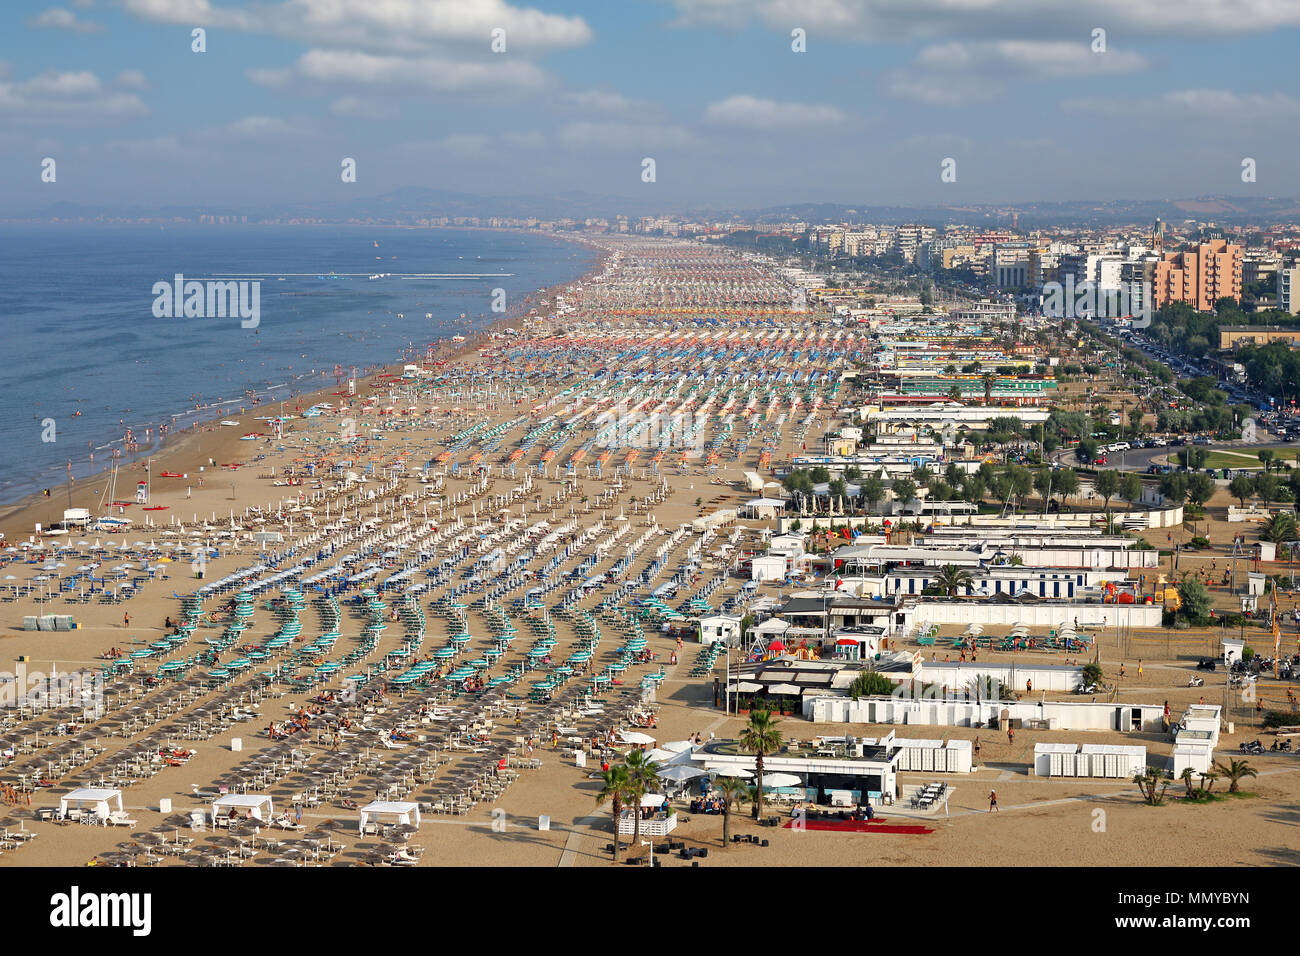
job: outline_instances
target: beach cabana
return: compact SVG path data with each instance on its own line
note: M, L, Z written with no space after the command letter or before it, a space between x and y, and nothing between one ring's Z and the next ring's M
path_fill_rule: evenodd
M121 814L123 810L121 789L97 788L81 788L64 795L60 800L60 816L67 818L71 810L89 811L94 815L101 818L108 818L115 812Z
M273 798L268 794L227 794L219 797L212 804L212 818L214 823L221 819L229 817L231 811L235 811L240 819L249 815L262 822L270 821L273 810Z
M360 809L358 828L363 835L368 824L393 824L419 827L421 820L419 805L414 802L373 801Z

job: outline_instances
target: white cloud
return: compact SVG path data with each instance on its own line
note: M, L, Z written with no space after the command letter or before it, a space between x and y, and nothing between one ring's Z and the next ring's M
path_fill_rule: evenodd
M115 79L115 84L123 89L143 90L148 88L148 82L143 72L136 69L127 69L120 72Z
M546 84L546 73L525 60L473 62L454 61L432 56L414 57L379 55L356 51L314 49L304 54L290 67L274 69L251 69L246 73L251 81L260 85L277 88L305 84L339 84L431 90L452 93L504 88L536 89Z
M1112 116L1144 115L1154 117L1196 118L1213 123L1267 123L1285 120L1293 121L1300 116L1300 100L1282 93L1238 93L1226 90L1189 89L1167 92L1153 96L1116 98L1082 97L1065 100L1060 105L1067 112L1086 112Z
M446 52L479 45L477 51L489 56L492 29L505 29L508 55L525 56L588 43L594 35L582 17L567 17L515 6L501 0L282 0L239 7L213 4L206 0L123 0L125 9L140 18L156 22L204 26L270 35L323 46L407 54L429 52L440 47Z
M63 29L81 33L92 33L101 32L106 29L104 25L93 21L81 20L73 12L60 8L51 8L27 20L28 25L40 28L48 28Z
M196 134L199 138L223 143L279 141L303 138L312 134L315 130L310 121L295 117L288 118L263 115L250 115L233 121L222 126L199 130Z
M559 130L558 139L565 146L571 149L628 149L641 150L653 148L674 148L688 145L693 141L690 133L681 127L672 125L585 121L579 121L565 125Z
M737 95L709 105L704 112L707 120L718 124L760 130L804 129L836 125L845 122L845 115L837 108L827 105L787 103L745 95Z
M1293 0L1181 0L1173 6L1167 0L919 0L675 0L678 25L710 25L736 31L755 21L786 35L795 26L807 29L810 52L822 40L888 43L945 36L1003 38L1043 37L1076 34L1086 38L1094 26L1104 26L1112 37L1218 36L1224 34L1254 34L1300 25L1300 5Z
M985 42L953 42L926 47L917 55L916 66L929 70L956 72L987 70L1048 78L1119 74L1146 69L1150 63L1140 54L1116 51L1095 54L1087 41L1073 42L1058 41L1054 42L1009 40Z
M119 121L147 114L149 109L135 94L107 89L96 75L88 71L66 72L48 71L20 82L0 81L0 115L15 121L42 123L70 123L83 124Z
M374 120L383 120L395 118L399 111L391 102L353 96L343 96L332 101L329 106L329 110L332 115L342 118L356 118Z
M617 92L594 90L568 92L560 98L563 104L588 112L619 113L628 111L640 105Z
M1004 40L1000 41L955 41L924 47L909 67L890 71L886 76L886 90L893 96L939 106L957 106L992 99L1004 92L1008 82L1032 81L1122 74L1147 69L1149 61L1139 54L1113 50L1103 53L1094 53L1089 42Z

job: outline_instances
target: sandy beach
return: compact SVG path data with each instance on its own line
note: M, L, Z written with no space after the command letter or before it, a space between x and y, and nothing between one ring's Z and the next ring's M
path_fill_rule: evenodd
M401 365L285 403L277 438L271 405L246 408L172 439L151 464L149 506L100 508L108 473L74 482L70 505L133 522L125 532L88 529L36 539L70 504L66 488L20 503L0 517L5 539L0 627L17 697L42 687L31 675L83 671L92 696L53 703L40 695L6 711L0 729L8 801L0 866L159 865L609 865L611 810L598 801L600 764L627 751L620 735L645 731L659 743L738 736L746 721L713 706L713 679L726 679L722 659L692 675L703 645L677 622L716 611L740 592L739 551L769 536L775 521L699 523L753 497L745 481L812 444L851 399L837 384L849 360L812 315L792 310L783 280L757 261L684 243L608 238L596 273L537 295L538 314L506 319L408 370ZM882 808L882 817L928 830L921 834L806 832L752 821L748 806L735 812L732 831L769 841L723 846L721 817L678 808L674 840L710 851L695 862L657 846L664 866L1058 865L1109 866L1269 865L1292 862L1300 757L1288 752L1252 757L1251 795L1199 806L1179 801L1176 781L1164 807L1145 806L1133 782L1031 776L1035 743L1078 740L1079 732L1026 729L1014 735L945 726L944 739L983 739L976 770L953 781L946 809ZM1095 652L1108 675L1127 668L1114 699L1183 708L1224 698L1225 673L1189 687L1197 656L1218 654L1219 628L1169 633L1157 627L1118 638L1099 632ZM122 790L122 822L98 826L44 819L66 793L85 787ZM267 794L271 818L194 830L190 815L226 795ZM1220 548L1182 556L1181 566L1220 574L1231 535L1220 490L1200 526ZM358 808L375 799L423 806L420 827L358 833ZM816 725L792 714L780 720L786 736L884 736L884 725ZM760 321L770 354L723 352L721 335ZM1170 754L1168 735L1092 731L1087 743L1143 743L1154 756ZM672 582L672 615L644 615L629 602ZM136 459L119 467L113 499L131 501L146 464ZM770 367L817 375L734 384L723 372ZM74 630L24 631L26 616L70 615ZM1220 738L1223 756L1260 732L1243 724ZM901 772L904 787L927 783L933 774ZM1056 662L1058 655L1026 651L1018 660Z

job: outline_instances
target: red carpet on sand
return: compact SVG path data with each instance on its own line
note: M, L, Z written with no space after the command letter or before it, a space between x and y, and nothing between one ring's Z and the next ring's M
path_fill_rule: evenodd
M848 820L819 820L810 818L803 822L804 829L810 831L910 834L931 834L933 830L922 825L908 825L886 824L883 817L870 822L859 822ZM795 821L791 819L782 826L787 829L793 828Z

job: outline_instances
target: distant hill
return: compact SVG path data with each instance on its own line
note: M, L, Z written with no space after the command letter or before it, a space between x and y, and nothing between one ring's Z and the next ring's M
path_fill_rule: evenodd
M1201 197L1172 200L1126 200L944 205L871 205L819 202L804 202L748 209L720 208L672 208L645 200L630 200L575 191L545 196L486 196L411 185L376 196L286 203L278 206L236 204L144 207L56 202L10 218L27 220L162 219L197 220L200 215L247 217L249 222L307 218L329 222L372 221L407 224L430 218L448 217L564 219L667 216L705 222L739 221L774 224L794 222L825 223L847 222L953 224L994 228L1009 227L1014 214L1018 228L1089 226L1096 227L1152 222L1156 217L1175 225L1189 219L1228 225L1300 222L1300 198Z

